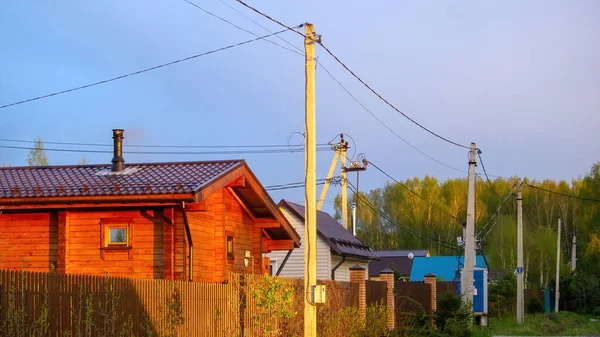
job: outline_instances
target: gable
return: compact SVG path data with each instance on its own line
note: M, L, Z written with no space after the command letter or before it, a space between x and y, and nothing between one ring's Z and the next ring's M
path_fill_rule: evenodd
M362 242L348 231L337 221L326 212L317 211L317 231L319 238L323 239L330 247L332 251L341 256L350 256L362 259L376 259L377 255L371 250L369 246ZM286 208L300 220L299 223L304 226L304 207L297 204L283 200L278 204L280 208Z

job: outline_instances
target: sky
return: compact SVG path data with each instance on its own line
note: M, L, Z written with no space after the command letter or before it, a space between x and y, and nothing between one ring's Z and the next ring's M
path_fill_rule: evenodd
M570 180L585 174L600 158L598 128L600 124L600 1L565 1L251 1L247 3L289 25L311 22L325 45L362 78L408 116L441 135L462 144L477 143L489 175ZM304 58L265 41L256 42L109 83L0 110L0 139L8 139L111 144L111 128L125 128L125 144L164 145L228 145L301 144L304 127ZM95 82L255 38L181 0L58 1L5 1L0 3L0 106ZM441 180L466 177L467 151L440 140L411 123L372 94L320 48L316 50L318 61L384 124L422 152L465 173L447 168L419 153L381 125L319 67L316 74L317 143L326 143L341 133L351 136L349 155L361 153L398 180L432 175ZM303 181L303 153L280 154L190 155L125 154L126 162L184 161L244 158L264 186ZM269 33L228 6L234 8L274 32L282 28L231 0L194 0L199 6L259 36ZM50 164L74 164L84 156L90 164L110 163L112 154L48 152ZM382 187L389 179L372 168L361 174L360 190ZM0 163L26 166L27 150L0 148ZM317 155L317 178L325 178L334 153L325 150ZM271 193L274 200L303 201L303 189L290 189ZM299 48L303 48L302 36L289 32L278 35ZM324 208L330 211L339 187L331 187ZM24 145L0 141L0 145ZM271 41L290 46L274 37Z

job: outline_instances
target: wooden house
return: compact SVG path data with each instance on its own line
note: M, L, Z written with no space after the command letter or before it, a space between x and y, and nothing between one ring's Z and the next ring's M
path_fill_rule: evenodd
M317 244L316 248L317 264L317 279L322 280L350 281L350 267L359 265L368 270L370 261L378 258L368 245L357 238L326 212L317 211ZM279 276L290 277L304 277L304 249L297 249L290 252L273 252L265 255L270 258L270 273L275 274L279 271ZM304 221L305 207L285 200L281 200L278 205L283 214L302 237L304 232L305 225Z
M125 164L122 155L123 130L113 130L115 152L111 165L94 165L0 168L0 268L82 274L220 282L226 280L229 271L241 273L251 272L258 273L268 270L261 255L272 251L293 249L300 246L300 237L282 214L244 161L239 160L163 163Z

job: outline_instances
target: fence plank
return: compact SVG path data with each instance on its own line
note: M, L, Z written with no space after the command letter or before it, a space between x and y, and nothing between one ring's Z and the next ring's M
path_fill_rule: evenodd
M273 315L261 316L255 327L255 315L262 312L252 295L252 288L264 279L262 275L229 275L227 284L204 283L173 280L133 279L118 277L0 270L0 305L4 310L0 310L0 325L8 319L8 309L24 308L26 312L26 323L30 327L40 316L46 300L49 310L47 336L60 336L69 330L74 337L80 331L84 336L86 328L91 328L91 336L122 329L131 319L131 336L148 336L144 326L145 318L149 320L149 329L161 334L170 328L169 311L176 291L180 293L181 309L185 321L175 328L178 336L221 337L241 335L242 329L245 337L261 335L261 330L269 323L277 324L274 328L292 329L301 335L303 327L304 286L301 279L280 279L293 289L293 310L298 314L293 318L273 322ZM345 307L358 307L357 286L348 282L328 281L318 281L327 286L328 303L318 306L320 312L334 317ZM385 304L387 285L383 282L367 282L371 301ZM91 325L86 323L87 300L90 295L92 300ZM110 320L111 315L116 318L116 323Z

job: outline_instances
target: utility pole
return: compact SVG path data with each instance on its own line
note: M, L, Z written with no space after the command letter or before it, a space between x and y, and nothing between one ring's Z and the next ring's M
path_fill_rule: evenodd
M342 224L346 230L348 227L348 211L347 188L347 179L346 164L347 142L344 147L343 145L340 150L341 152L341 182L342 196L341 194L342 202Z
M316 39L313 25L308 22L305 26L305 38L304 42L305 50L305 74L306 78L305 119L305 132L306 136L305 159L305 190L305 238L304 243L305 259L304 281L305 285L304 308L304 337L316 337L316 325L317 319L315 303L313 301L313 290L316 283L316 249L317 245L316 234L316 208L317 204L316 195L316 144L315 91L315 47Z
M522 187L521 180L522 179L518 178L517 183L517 224L518 228L517 235L518 242L517 265L516 274L517 272L517 322L521 325L524 321L524 284L523 279L524 275L523 264L523 234L522 211Z
M356 232L357 214L357 204L355 201L352 205L352 232L353 236L356 236Z
M346 168L345 162L342 168L342 180L345 180L347 177L347 172L356 172L357 176L357 182L355 188L354 198L355 210L353 208L353 212L358 213L359 197L359 175L360 171L365 171L368 162L364 159L362 165L360 161L350 161L350 166ZM347 231L355 232L355 224L353 223L354 228L348 228L345 224L345 228L349 230ZM343 193L345 189L343 186ZM343 194L342 197L344 199ZM347 209L346 212L347 214Z
M559 217L558 222L558 226L557 247L556 270L556 275L555 296L555 312L559 312L559 305L560 293L559 289L560 267L560 251L561 239L560 241L561 233L561 220Z
M463 302L471 304L473 303L474 274L475 256L475 197L476 175L476 155L477 149L475 143L471 143L469 154L468 198L467 205L467 220L466 229L464 266L462 274L461 291Z
M576 234L574 234L573 237L572 241L571 260L571 270L573 273L576 269L576 259L577 261L576 254Z

